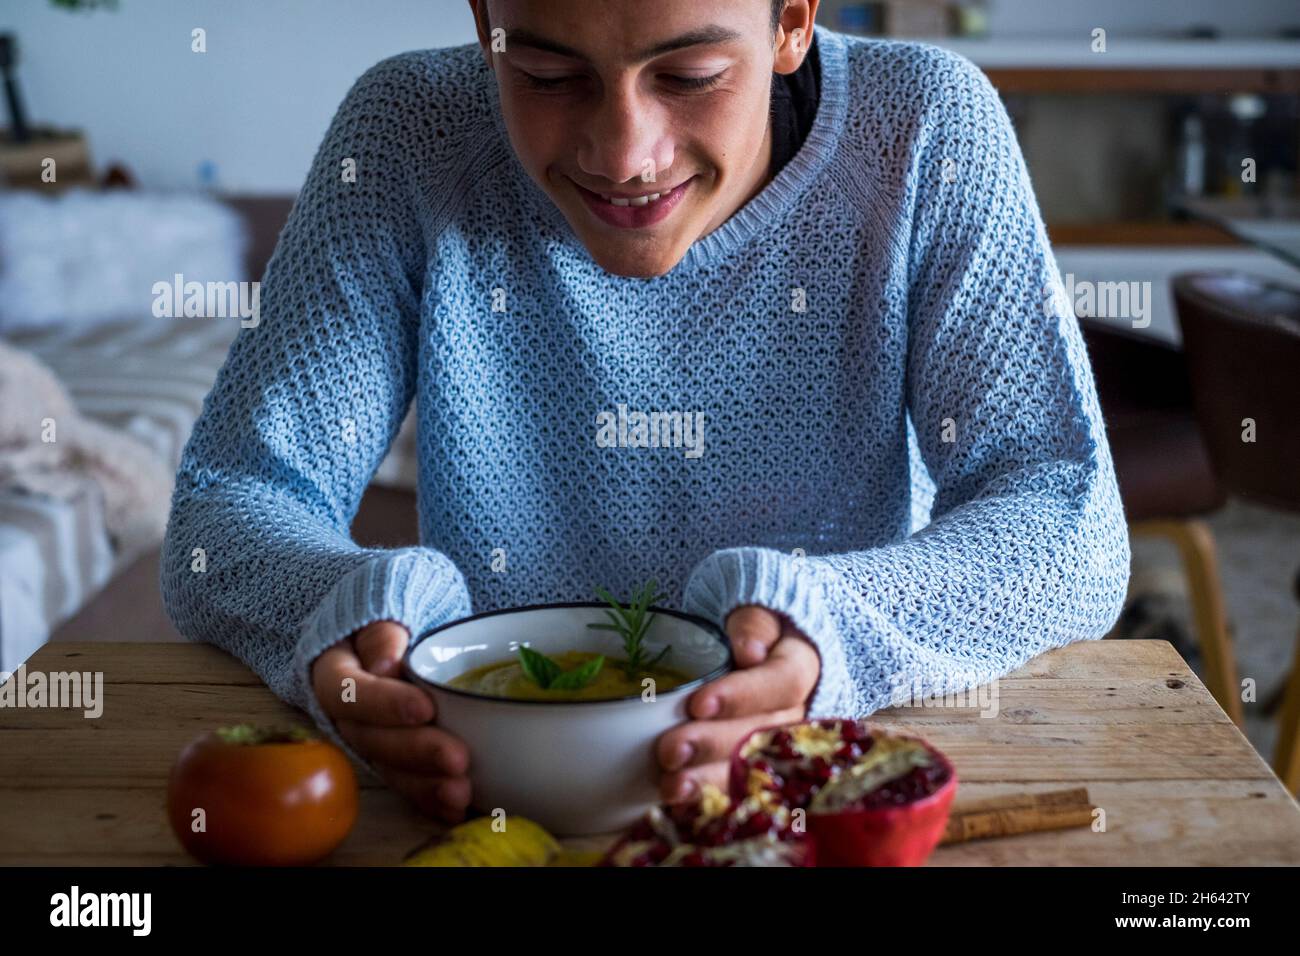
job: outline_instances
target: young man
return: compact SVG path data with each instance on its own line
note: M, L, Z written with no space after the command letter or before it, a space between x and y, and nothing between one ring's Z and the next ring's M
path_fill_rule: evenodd
M928 45L855 39L814 27L816 0L481 0L472 3L480 44L397 55L366 72L340 107L268 268L260 327L242 331L199 421L180 470L164 557L164 595L180 630L233 651L426 811L456 820L471 799L464 745L438 728L430 700L400 678L398 663L411 635L478 609L591 598L598 584L625 598L652 576L686 609L724 624L739 668L692 695L689 720L658 741L665 799L686 799L705 781L722 782L727 753L748 729L806 716L864 715L904 695L953 691L992 680L1054 645L1104 635L1122 608L1130 546L1090 370L1075 317L1058 308L1060 279L1009 119L985 77L964 59ZM359 549L347 534L360 497L413 400L419 415L421 547L393 551ZM630 439L607 423L653 412L681 413L691 439L680 448Z

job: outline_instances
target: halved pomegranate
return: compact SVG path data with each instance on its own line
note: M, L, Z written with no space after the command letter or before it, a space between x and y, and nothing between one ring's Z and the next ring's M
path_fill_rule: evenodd
M918 738L895 735L854 719L824 719L756 731L743 740L733 756L730 774L731 797L737 801L762 795L787 807L793 816L792 827L799 829L799 811L805 812L807 832L815 846L818 866L916 866L925 861L942 836L957 787L955 770L944 755Z
M699 798L689 803L654 807L612 847L598 865L605 866L672 866L695 867L757 866L814 866L813 843L793 828L790 810L771 793L757 793L733 802L720 789L706 784Z

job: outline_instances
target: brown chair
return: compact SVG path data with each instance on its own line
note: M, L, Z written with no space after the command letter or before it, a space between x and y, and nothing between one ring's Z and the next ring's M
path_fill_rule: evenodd
M253 196L231 195L224 198L225 203L243 218L247 232L248 244L245 257L250 277L255 280L262 279L267 264L277 244L279 235L287 221L295 199L293 195Z
M1193 394L1195 410L1217 479L1228 493L1280 510L1300 513L1300 289L1235 272L1209 272L1175 276L1173 290ZM1273 768L1291 792L1300 790L1300 639L1284 698ZM1300 576L1297 572L1295 591L1300 598Z
M1203 517L1221 508L1227 499L1213 472L1195 415L1185 358L1178 347L1146 335L1085 317L1079 319L1091 361L1121 495L1132 536L1156 536L1172 541L1180 552L1192 605L1195 636L1202 656L1207 688L1233 721L1240 727L1243 719L1234 654L1228 629L1213 536Z

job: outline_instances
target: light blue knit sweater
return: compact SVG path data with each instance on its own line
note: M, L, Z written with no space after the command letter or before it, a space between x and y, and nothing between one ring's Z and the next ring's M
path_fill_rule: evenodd
M1090 368L1075 317L1053 313L1060 278L1009 118L983 74L966 60L930 45L850 38L818 27L822 69L820 109L805 144L767 187L663 277L633 280L602 272L516 158L506 137L493 80L475 46L399 54L366 71L347 96L328 131L265 275L260 325L241 330L198 422L179 471L161 570L166 606L182 634L227 648L334 736L308 684L309 663L328 646L375 619L397 619L414 632L493 607L593 598L598 584L625 598L652 575L684 609L721 621L734 606L753 603L785 613L818 646L823 664L810 715L866 715L906 692L950 692L1001 676L1048 648L1105 634L1123 606L1130 545ZM413 400L418 410L420 548L362 550L349 539L350 518ZM691 432L653 431L657 440L639 448L638 413L679 412ZM355 183L340 174L347 158L356 160Z

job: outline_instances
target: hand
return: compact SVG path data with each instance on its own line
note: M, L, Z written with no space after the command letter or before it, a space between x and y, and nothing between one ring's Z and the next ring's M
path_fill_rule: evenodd
M731 753L742 738L757 728L800 721L806 717L808 699L820 676L820 656L815 646L783 616L761 606L747 605L732 610L724 624L738 669L694 692L688 703L688 712L693 719L666 732L657 741L656 752L661 768L660 790L663 801L673 803L692 799L706 781L726 791Z
M373 765L390 787L406 796L421 811L453 824L462 820L470 799L467 749L461 740L430 724L436 715L434 704L427 694L401 677L400 662L409 642L409 631L401 625L387 620L371 624L323 652L311 665L312 687L324 711L333 719L341 737ZM344 700L344 679L355 680L355 694Z

